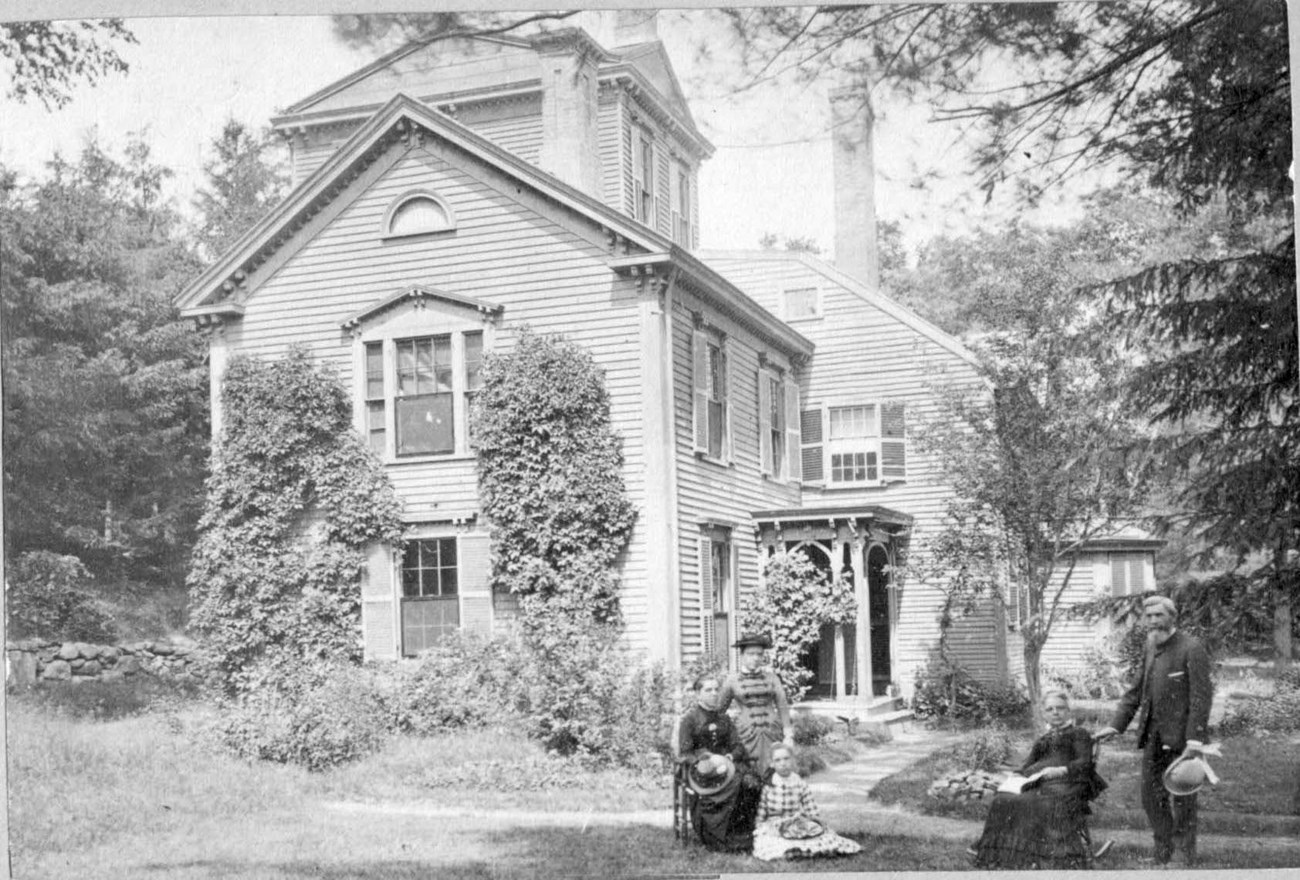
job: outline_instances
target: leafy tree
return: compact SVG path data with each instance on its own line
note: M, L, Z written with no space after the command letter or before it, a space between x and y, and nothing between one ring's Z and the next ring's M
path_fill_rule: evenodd
M301 661L358 662L361 657L359 578L367 546L374 542L401 545L400 505L381 466L352 427L352 404L346 391L329 368L315 364L303 349L294 349L283 359L265 363L243 356L232 359L223 380L222 401L226 422L214 455L204 511L189 576L192 626L203 635L229 690L246 690L258 682L258 676L282 679Z
M832 580L812 563L802 550L778 554L766 559L762 584L754 593L747 595L742 607L742 630L767 634L773 639L772 664L791 704L802 699L813 673L802 665L802 656L819 641L823 624L844 625L856 621L857 604L850 584L843 580Z
M538 24L559 23L575 15L576 11L526 13L489 11L477 12L448 12L427 13L391 13L364 15L345 14L332 16L332 25L335 36L345 44L356 48L390 50L414 41L430 41L470 35L487 35L508 33Z
M49 110L59 109L71 100L71 90L77 80L84 79L92 83L102 76L113 73L125 73L130 67L118 53L117 43L136 43L135 37L118 18L95 21L33 21L0 23L0 56L11 70L11 81L7 96L21 102L35 97Z
M1258 233L1221 256L1155 260L1108 286L1113 320L1146 362L1129 386L1131 405L1165 431L1148 443L1149 461L1182 485L1180 521L1246 560L1256 550L1269 557L1257 574L1269 582L1277 603L1275 651L1284 662L1291 653L1290 605L1300 589L1300 495L1295 454L1298 426L1295 264L1287 7L1281 0L1172 0L1160 3L923 5L722 10L738 41L750 88L786 75L806 80L846 75L934 107L936 118L960 123L972 154L977 187L988 193L1010 181L1029 202L1054 183L1085 169L1103 168L1168 193L1185 212L1222 200L1236 228Z
M277 145L266 131L256 135L243 124L232 119L227 121L220 135L209 145L214 155L203 164L207 185L196 194L193 204L200 214L193 234L205 258L213 259L222 254L282 198L288 188L288 177L281 162L272 158Z
M120 161L90 142L74 165L56 156L43 180L22 187L12 173L0 172L0 319L3 324L5 542L9 554L40 550L79 558L94 575L101 593L137 585L152 590L180 584L193 531L208 444L207 387L203 341L187 322L180 322L170 300L199 265L180 239L178 219L159 199L159 184L168 172L152 163L145 144L135 140Z

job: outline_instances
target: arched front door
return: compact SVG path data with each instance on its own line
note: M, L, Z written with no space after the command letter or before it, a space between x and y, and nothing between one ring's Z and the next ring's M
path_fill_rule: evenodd
M888 554L883 547L876 545L870 548L867 554L868 617L869 621L872 682L872 694L885 695L892 680L890 641L890 617L887 567L890 563Z

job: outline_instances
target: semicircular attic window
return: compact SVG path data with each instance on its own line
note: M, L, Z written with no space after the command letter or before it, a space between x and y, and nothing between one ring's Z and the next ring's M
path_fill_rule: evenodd
M396 199L386 214L382 234L386 237L399 237L446 231L455 228L455 220L450 208L439 198L427 192L406 193Z

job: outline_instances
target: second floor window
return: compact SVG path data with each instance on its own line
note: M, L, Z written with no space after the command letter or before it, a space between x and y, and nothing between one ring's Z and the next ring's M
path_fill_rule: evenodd
M690 169L682 163L674 163L674 178L671 184L670 194L672 227L671 232L674 241L683 247L692 248L691 203Z
M651 134L644 131L637 131L633 137L633 183L634 215L636 219L650 226L655 226L655 152Z
M729 463L731 455L731 438L729 394L731 385L726 339L701 328L694 333L693 342L694 423L695 451L709 458Z
M798 386L791 374L766 366L759 369L759 409L758 413L760 469L764 476L777 481L801 481L800 451L800 414L798 402Z
M802 480L807 483L822 483L831 487L867 486L880 485L906 478L906 444L904 426L904 409L901 403L864 403L808 409L801 413L801 442Z

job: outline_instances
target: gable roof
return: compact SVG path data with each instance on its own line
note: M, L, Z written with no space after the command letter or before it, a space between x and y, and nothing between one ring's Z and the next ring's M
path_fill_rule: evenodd
M719 273L726 275L726 262L742 262L769 261L801 264L813 272L821 275L852 294L889 315L953 354L973 365L978 365L978 357L958 339L887 296L870 288L857 279L837 269L828 263L802 252L776 251L704 251L697 252L698 256L707 263L716 263Z
M293 235L341 194L342 190L400 140L406 139L409 148L422 131L430 132L529 186L536 192L602 226L613 237L647 251L665 251L672 243L665 237L553 177L441 113L404 94L397 95L370 118L338 150L192 282L174 300L185 317L197 316L197 307L239 301L235 295L249 275L273 253L288 245Z

